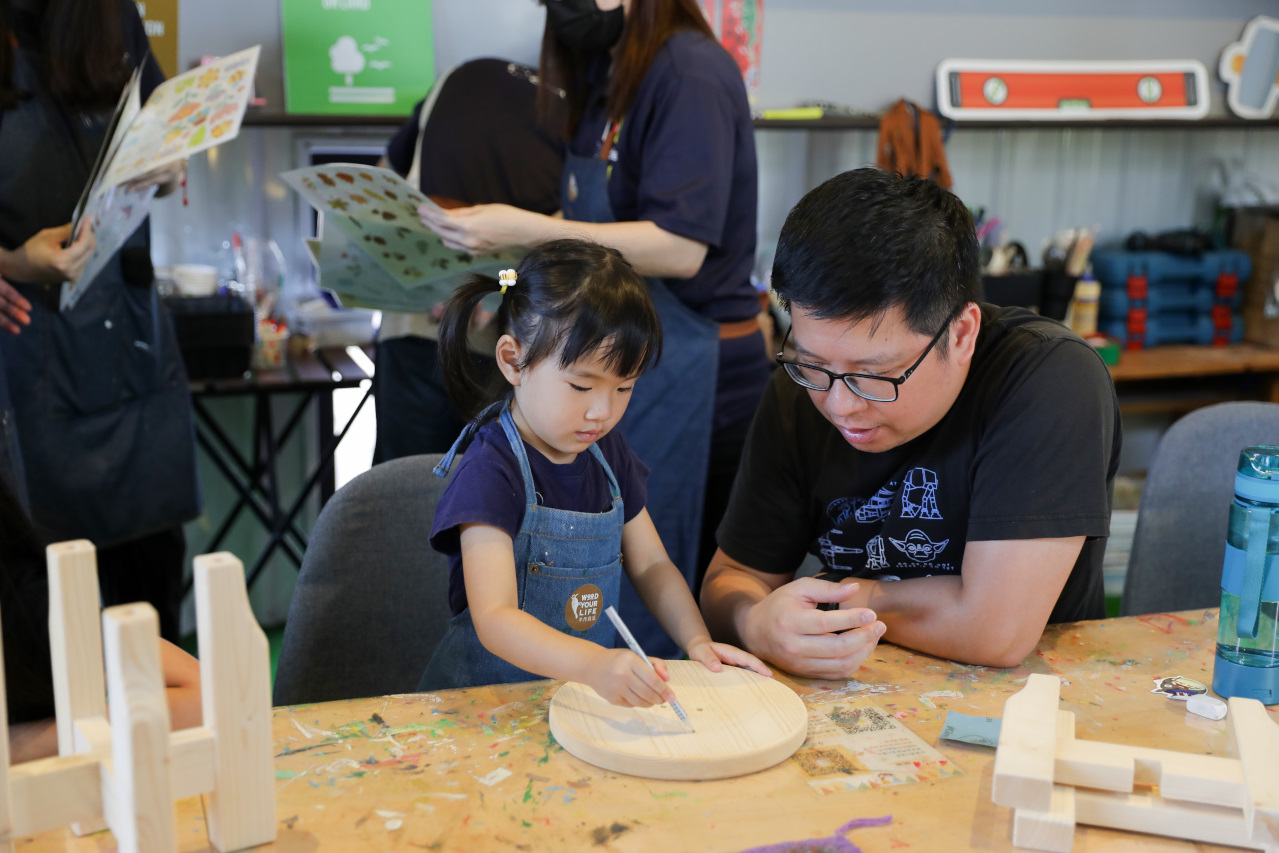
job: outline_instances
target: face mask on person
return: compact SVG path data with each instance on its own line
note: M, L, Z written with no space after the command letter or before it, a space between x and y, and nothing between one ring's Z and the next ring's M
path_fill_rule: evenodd
M589 53L607 50L617 43L624 27L624 12L620 6L607 11L600 10L594 0L545 0L548 24L558 40L567 48Z

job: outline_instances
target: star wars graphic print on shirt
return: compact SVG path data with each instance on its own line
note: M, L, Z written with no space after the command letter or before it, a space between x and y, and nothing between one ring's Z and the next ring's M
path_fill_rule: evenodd
M939 495L941 483L937 471L915 465L881 487L870 497L855 496L837 499L828 504L826 514L831 526L818 538L819 552L827 568L882 580L892 580L958 571L958 566L945 551L952 537L946 528Z

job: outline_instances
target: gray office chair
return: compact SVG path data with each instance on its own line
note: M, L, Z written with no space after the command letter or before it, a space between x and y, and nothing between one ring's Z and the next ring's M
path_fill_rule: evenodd
M447 483L431 473L442 454L405 457L380 464L348 483L326 504L311 535L290 607L273 692L274 705L287 705L415 691L420 678L449 621L447 560L428 545L435 507Z
M1235 468L1241 448L1258 444L1279 444L1279 403L1236 402L1215 405L1194 411L1172 424L1156 447L1142 495L1121 604L1122 615L1131 615L1213 607L1220 603L1220 581Z

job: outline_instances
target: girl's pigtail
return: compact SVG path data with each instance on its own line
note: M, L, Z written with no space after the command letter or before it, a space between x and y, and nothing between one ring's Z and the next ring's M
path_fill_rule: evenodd
M489 382L468 347L468 333L473 313L484 297L499 290L499 281L489 276L473 274L467 282L456 290L448 301L439 327L438 344L440 365L449 397L460 413L469 421L492 401L486 398Z

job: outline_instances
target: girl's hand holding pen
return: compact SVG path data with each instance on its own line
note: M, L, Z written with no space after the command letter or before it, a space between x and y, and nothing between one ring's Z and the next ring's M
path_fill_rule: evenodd
M671 701L674 697L673 692L666 684L670 677L664 660L650 658L654 668L649 667L642 658L627 649L605 649L600 647L589 663L584 681L610 703L625 707L647 707Z

